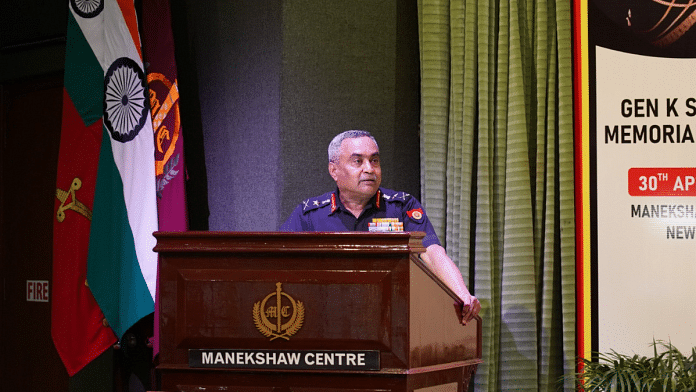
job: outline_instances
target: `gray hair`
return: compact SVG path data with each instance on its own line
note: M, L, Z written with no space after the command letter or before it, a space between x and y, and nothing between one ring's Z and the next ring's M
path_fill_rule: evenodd
M338 162L340 153L339 152L342 141L346 139L358 138L363 137L367 137L371 138L379 150L379 147L376 140L369 132L361 130L350 130L341 133L334 137L329 145L328 150L328 154L329 162Z

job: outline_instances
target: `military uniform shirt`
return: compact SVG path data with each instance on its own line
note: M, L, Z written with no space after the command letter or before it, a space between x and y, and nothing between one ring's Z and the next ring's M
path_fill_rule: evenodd
M426 233L422 242L424 247L435 244L441 244L422 206L415 197L403 192L397 192L389 189L379 188L376 194L368 203L361 215L357 218L341 204L338 190L305 200L297 206L290 216L280 228L281 231L298 232L302 231L323 232L369 231L368 225L374 218L398 218L403 224L405 232L421 231Z

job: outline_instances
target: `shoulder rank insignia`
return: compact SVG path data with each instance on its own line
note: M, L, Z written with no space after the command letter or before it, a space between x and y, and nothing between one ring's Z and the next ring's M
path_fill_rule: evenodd
M301 209L305 212L319 208L328 205L332 202L332 194L326 194L319 196L302 201L303 208Z
M407 193L403 192L396 192L388 194L385 193L381 196L387 201L406 201L411 195Z

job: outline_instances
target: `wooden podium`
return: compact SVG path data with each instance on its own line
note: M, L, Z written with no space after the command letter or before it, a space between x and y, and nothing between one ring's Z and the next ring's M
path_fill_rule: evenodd
M421 243L424 233L320 233L156 232L156 250L160 256L160 341L158 373L163 391L407 391L438 392L467 390L470 379L481 359L481 321L477 319L463 326L458 322L454 305L457 296L431 273L417 255L425 251Z

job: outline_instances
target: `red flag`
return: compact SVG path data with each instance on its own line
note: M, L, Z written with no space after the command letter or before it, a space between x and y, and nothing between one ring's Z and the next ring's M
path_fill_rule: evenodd
M188 227L184 179L185 171L183 145L183 135L181 127L179 107L179 96L169 0L149 0L143 2L143 42L148 82L155 143L155 152L159 229L163 231L186 231ZM158 353L159 333L159 299L157 295L155 309L155 329L154 354Z
M56 220L54 224L52 314L51 333L57 350L71 377L117 341L86 283L87 258L90 235L91 215L102 134L102 123L101 119L86 127L66 89L64 93L63 115L57 179L56 200Z
M51 333L56 349L68 372L71 377L116 342L116 338L92 294L86 280L92 213L103 128L102 118L104 99L104 70L90 44L100 46L103 28L103 7L86 9L77 4L71 4L68 14L62 125L58 164L55 207L51 319Z

